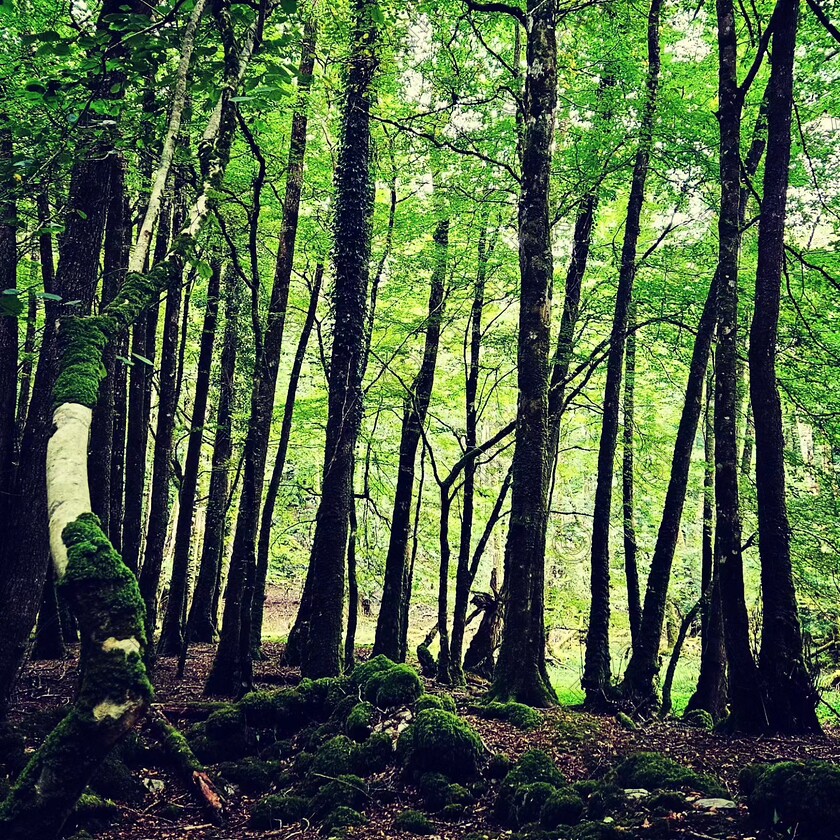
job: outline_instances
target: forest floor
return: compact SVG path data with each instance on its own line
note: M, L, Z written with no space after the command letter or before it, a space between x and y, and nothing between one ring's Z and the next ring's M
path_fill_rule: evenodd
M731 738L670 721L655 721L630 731L611 717L598 717L567 707L544 712L540 726L524 732L505 722L484 720L469 713L468 707L484 687L477 683L454 694L461 715L477 730L488 749L515 759L528 749L539 748L548 752L569 781L597 778L627 755L641 751L658 751L698 771L718 777L738 802L738 772L748 764L786 759L821 759L840 763L840 729L827 725L825 737L795 738ZM107 821L85 826L99 840L228 840L264 837L309 840L319 837L318 829L300 822L281 829L259 832L248 829L248 817L258 796L247 796L231 786L227 788L227 819L224 828L211 825L181 781L159 766L140 766L133 770L144 786L140 801L116 802L117 809ZM690 794L678 808L652 811L637 803L635 822L616 836L631 838L748 838L777 836L753 830L745 805L719 811L696 808ZM33 749L72 698L77 672L76 660L29 662L18 687L12 722L19 725ZM208 716L208 706L201 690L214 653L212 646L198 646L191 654L184 679L176 679L174 659L159 660L156 674L157 704L173 723L184 729ZM394 829L394 816L408 808L421 808L415 789L398 784L397 769L392 767L371 779L372 802L364 809L368 824L346 831L349 838L411 837ZM503 837L512 834L493 821L493 786L488 787L458 823L445 823L432 817L435 837L456 840ZM277 688L297 683L298 673L278 666L282 645L265 644L266 659L256 664L256 680L259 688ZM139 728L142 740L151 741L146 723Z

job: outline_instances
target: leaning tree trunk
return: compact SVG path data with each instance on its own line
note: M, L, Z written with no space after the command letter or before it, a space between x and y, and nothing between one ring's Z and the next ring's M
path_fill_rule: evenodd
M194 509L199 474L201 451L203 440L219 301L221 266L218 260L213 260L207 291L206 305L198 358L195 383L195 395L187 448L179 494L178 514L175 532L175 543L167 606L158 651L162 655L178 655L182 649L189 571Z
M55 837L101 761L143 713L153 692L142 660L146 643L144 608L136 579L109 543L97 518L92 514L87 476L87 449L92 415L104 371L101 362L106 344L135 321L141 311L167 283L194 245L221 186L233 136L235 104L232 100L262 26L262 13L237 55L234 51L229 8L223 5L214 8L225 48L225 76L221 97L203 137L202 189L168 257L147 275L130 272L115 301L97 316L70 317L61 322L58 374L52 394L55 405L47 456L47 483L50 544L56 575L73 608L81 630L84 669L81 686L69 713L30 760L0 807L0 835L9 840ZM87 279L97 276L94 267Z
M304 37L299 68L298 98L293 116L283 209L283 221L265 330L255 361L255 375L251 395L250 417L244 452L243 481L234 536L220 642L205 689L208 694L239 694L252 688L251 614L256 573L256 541L276 387L294 258L305 157L308 97L314 66L316 30L311 16Z
M769 84L767 158L774 164L765 168L761 215L759 225L755 304L749 346L751 404L754 412L757 506L763 606L763 620L759 668L765 693L767 721L771 730L793 734L821 731L815 710L819 698L806 667L790 557L790 531L785 495L784 444L781 403L776 375L776 353L782 272L785 258L784 236L790 161L794 63L799 0L781 0L773 33L772 67Z
M185 643L193 642L210 643L216 639L216 616L215 601L222 559L228 494L228 475L232 445L231 433L238 335L239 294L237 288L235 271L229 265L225 278L225 328L219 370L218 399L209 491L205 515L204 538L198 574L188 619Z
M409 393L405 398L399 450L399 462L388 550L385 565L383 594L379 613L373 650L374 655L382 654L395 661L400 661L400 631L403 620L402 614L409 606L405 601L404 583L410 550L410 525L417 449L425 422L434 382L443 311L449 236L449 219L443 219L438 222L434 235L435 258L432 273L426 325L424 351L420 368Z
M543 706L557 703L545 664L544 597L545 539L547 523L548 488L550 311L553 268L549 213L549 196L557 80L556 5L552 0L528 0L527 72L524 103L525 131L523 142L521 192L519 202L519 256L521 281L518 350L518 397L510 522L505 554L505 585L507 592L504 616L504 629L491 694L496 698Z
M647 91L630 191L607 367L602 426L599 447L591 556L591 599L582 685L586 692L586 703L595 706L602 704L611 690L611 671L609 641L610 609L610 559L609 539L614 461L618 433L619 401L629 312L636 270L636 255L649 161L653 140L654 120L659 82L660 60L659 32L662 0L652 0L648 16L647 45L648 54Z
M349 61L336 180L333 263L335 271L333 302L335 317L329 376L329 389L323 481L310 560L312 587L310 619L303 638L301 669L303 676L316 677L337 675L340 671L345 559L353 494L354 453L362 418L361 378L365 340L365 318L371 239L371 221L370 124L371 86L377 63L377 18L380 14L376 0L354 0L352 45Z
M757 670L750 646L750 631L744 591L738 475L737 419L738 359L738 260L740 236L739 210L741 169L740 146L742 100L737 81L737 36L733 3L729 0L718 0L719 98L721 207L719 221L719 281L717 297L717 323L718 343L715 386L716 506L715 556L719 571L727 658L729 666L730 727L762 731L766 725Z
M252 635L251 644L253 655L258 656L262 634L272 523L281 480L285 466L291 434L297 390L309 340L315 323L324 271L323 262L316 266L314 281L310 290L310 301L299 338L288 382L280 437L261 517L257 556L257 573L252 611Z

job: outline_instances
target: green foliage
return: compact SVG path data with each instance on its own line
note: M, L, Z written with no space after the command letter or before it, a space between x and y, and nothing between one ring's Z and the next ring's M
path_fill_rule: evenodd
M354 768L355 745L350 739L343 735L339 735L329 740L316 752L315 757L309 769L310 775L333 777L351 773Z
M426 815L419 811L413 810L404 810L394 820L393 826L396 831L405 831L411 834L420 835L429 835L435 833L434 826Z
M663 789L677 790L682 789L690 789L712 796L726 796L726 790L717 779L709 775L699 774L660 754L649 753L637 753L626 758L615 767L612 775L618 784L626 788Z
M418 714L413 724L401 733L398 749L404 757L406 771L411 773L438 772L458 781L467 780L476 776L483 748L480 738L470 725L452 713L436 709L426 709Z
M799 835L817 840L829 840L836 837L840 820L840 768L826 762L810 761L806 762L784 762L772 765L754 765L744 769L740 782L747 795L747 801L751 815L760 827L797 831Z

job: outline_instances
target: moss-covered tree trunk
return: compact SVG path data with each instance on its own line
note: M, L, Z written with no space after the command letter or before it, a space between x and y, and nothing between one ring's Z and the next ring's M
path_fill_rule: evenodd
M375 0L354 0L351 48L348 67L337 170L333 260L335 278L332 298L335 318L329 373L328 413L321 500L318 507L313 545L310 558L312 589L310 620L303 635L301 670L306 677L338 675L341 669L341 646L346 554L353 489L354 454L363 412L361 381L365 343L365 320L371 240L371 204L373 196L370 168L370 125L371 85L377 65L378 7Z
M551 301L553 270L549 214L549 188L557 91L556 4L551 0L529 0L527 10L528 31L521 188L518 213L519 235L520 292L518 346L518 396L510 523L505 554L505 588L504 629L491 693L496 698L543 706L557 702L545 664L544 578L549 469L549 368Z
M776 354L782 275L785 259L785 226L791 150L794 63L799 6L798 0L782 0L776 14L773 35L772 66L768 90L768 123L767 154L769 165L765 168L759 229L755 303L750 336L749 355L751 404L754 412L757 506L761 568L763 617L759 670L764 685L767 721L772 732L803 733L821 731L816 712L818 694L806 666L791 564L790 531L785 492L784 441L781 403L776 375Z

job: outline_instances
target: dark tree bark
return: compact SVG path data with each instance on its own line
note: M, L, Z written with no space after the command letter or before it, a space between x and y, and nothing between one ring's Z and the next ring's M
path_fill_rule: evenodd
M30 287L28 294L26 326L19 380L20 384L18 393L15 426L14 458L19 456L21 439L26 422L32 383L36 342L36 334L38 323L38 300L34 288ZM0 500L0 508L5 503Z
M376 0L354 0L352 41L347 78L336 180L333 264L336 272L333 299L335 318L329 374L329 389L323 481L310 562L312 569L312 608L302 647L301 673L313 677L337 675L340 671L345 559L348 535L350 509L353 503L353 474L354 454L363 412L361 379L365 341L365 319L371 239L370 107L372 96L371 85L377 65Z
M251 618L256 571L256 541L277 379L294 257L306 145L308 94L311 87L314 66L316 29L311 15L306 24L299 68L298 96L292 122L283 211L283 221L265 330L255 361L255 374L251 397L251 412L244 452L243 482L234 536L220 642L206 688L208 694L237 694L252 688Z
M170 510L170 488L172 468L173 439L178 399L176 381L179 331L182 291L182 275L178 267L174 266L167 285L161 349L156 431L154 442L153 467L145 548L143 565L139 576L140 592L146 607L147 634L149 641L148 656L152 656L158 616L158 599Z
M432 273L422 362L409 394L405 396L399 452L399 463L388 550L386 557L383 595L379 613L373 650L374 655L382 654L395 661L400 661L402 614L410 607L406 601L404 587L410 549L410 526L412 502L414 490L416 456L433 388L444 304L449 235L449 219L444 219L438 222L434 235L435 258Z
M478 395L483 314L488 262L493 245L488 242L488 210L482 207L477 259L478 264L469 323L469 360L466 372L465 391L465 430L464 445L466 451L474 449L478 442ZM451 668L455 682L461 682L462 676L463 644L470 593L474 578L470 573L470 562L472 547L476 464L472 460L464 469L462 492L462 508L451 641Z
M775 16L771 75L769 80L767 158L774 165L765 167L761 216L759 224L755 304L751 329L749 351L751 404L754 412L757 504L763 609L763 619L759 668L765 692L765 713L770 730L794 734L821 731L816 714L818 695L806 667L790 557L790 531L785 495L784 442L781 405L776 374L776 350L780 304L781 279L785 257L784 235L791 149L791 125L793 98L793 74L799 6L798 0L781 0Z
M309 304L297 346L288 382L280 437L261 517L257 554L257 571L252 612L252 652L258 657L262 632L267 576L268 571L272 522L278 494L286 461L291 434L296 396L307 347L315 322L324 272L324 263L319 263L316 267L314 280L310 290Z
M216 595L218 591L225 527L228 491L228 475L232 445L231 429L238 336L238 318L239 300L235 272L228 266L224 283L225 315L225 329L219 371L218 398L210 483L205 519L204 538L198 574L187 624L186 641L209 643L216 639Z
M425 480L425 461L426 451L424 446L421 450L418 485L414 514L411 554L403 586L405 599L410 603L411 595L413 588L414 571L419 545L420 518L423 498L423 491ZM402 624L400 630L400 650L402 661L406 658L408 650L409 609L402 612Z
M657 704L655 678L659 668L659 653L672 565L677 543L688 481L691 457L702 407L703 380L706 375L717 322L721 268L719 264L710 286L695 338L682 412L675 442L668 488L647 583L639 642L634 648L622 685L622 693L631 698L639 708ZM761 110L755 126L753 137L744 167L747 177L755 175L765 149L765 116ZM744 223L751 193L744 185L740 189L738 215L739 229Z
M636 270L636 256L653 133L659 82L660 60L659 32L662 0L652 0L648 17L647 42L648 62L646 99L640 127L640 133L630 190L607 368L602 427L599 448L591 556L591 599L582 685L586 692L586 703L595 706L602 704L612 690L609 642L610 608L610 556L609 539L614 461L618 430L619 402L629 312Z
M7 522L4 516L13 475L13 462L15 446L19 344L18 317L0 310L0 518ZM3 123L0 127L0 219L0 292L17 289L17 205L13 166L13 150L11 129ZM7 118L3 116L0 120L5 123Z
M632 649L638 644L641 620L641 606L638 571L634 500L634 444L635 398L636 344L635 325L635 306L632 302L628 319L628 332L626 344L625 373L623 408L623 451L622 480L623 533L625 574Z
M52 566L49 566L36 627L35 636L31 655L33 660L44 660L63 659L66 654L54 573Z
M742 101L737 82L738 47L734 8L732 0L718 0L719 98L721 204L719 222L719 281L717 297L718 341L715 388L716 503L715 557L719 569L726 649L729 668L730 725L736 729L764 730L763 704L757 670L750 646L749 622L744 593L741 526L738 481L737 415L738 365L738 261L740 238L740 144Z
M167 606L158 651L162 655L178 655L182 649L184 632L193 520L207 405L219 302L221 266L217 259L211 262L211 273L208 283L206 303L195 381L195 393L185 461L179 494L179 503L175 534L175 543Z
M549 214L549 188L557 81L556 4L551 0L528 0L527 70L524 103L524 130L519 218L520 302L518 352L518 397L510 522L505 554L505 581L506 593L503 635L491 694L500 700L512 699L537 706L553 705L557 701L548 677L545 661L544 594L545 538L547 523L548 488L550 311L553 268Z
M709 368L706 381L706 400L704 420L704 452L705 456L704 473L701 590L704 594L701 604L701 660L697 686L687 705L687 710L704 709L718 722L725 716L727 700L726 653L725 648L719 573L714 552L714 510L715 456L713 407L714 403L714 372Z
M355 641L358 622L358 610L359 596L356 552L358 524L356 510L356 500L354 495L350 513L347 559L348 591L348 614L347 629L345 637L343 666L346 672L351 672L355 664Z
M89 460L92 509L99 518L104 530L110 534L111 529L110 520L112 491L111 484L114 432L116 357L116 349L112 344L105 349L104 362L107 373L100 386L100 396L93 415ZM125 228L127 221L123 215L125 207L125 161L116 155L112 160L111 189L104 240L103 273L100 301L103 309L111 302L121 285L127 266L128 254L125 239Z

